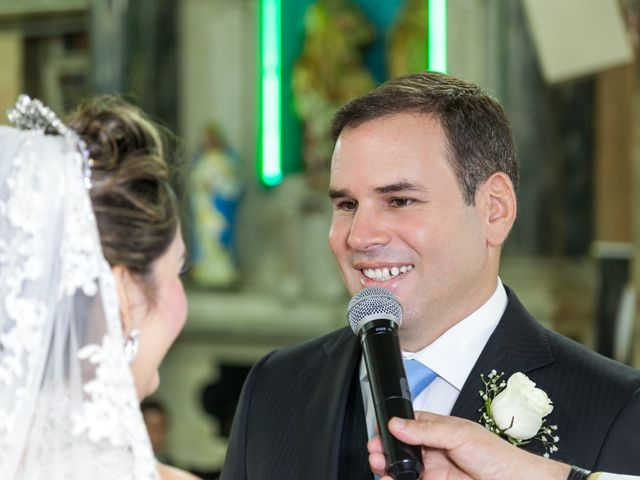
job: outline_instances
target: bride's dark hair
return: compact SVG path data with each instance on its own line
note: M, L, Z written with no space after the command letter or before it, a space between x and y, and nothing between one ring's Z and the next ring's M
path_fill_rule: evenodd
M172 172L165 156L165 145L162 129L148 118L141 110L116 96L100 96L81 104L68 117L66 123L77 132L87 144L92 162L91 180L93 185L90 195L98 226L104 255L110 265L123 265L149 282L153 262L165 252L174 238L178 227L178 203L171 183Z

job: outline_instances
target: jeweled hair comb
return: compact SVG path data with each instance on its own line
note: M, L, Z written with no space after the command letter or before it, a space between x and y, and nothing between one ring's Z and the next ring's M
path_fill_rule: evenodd
M80 153L82 157L82 165L85 188L89 189L92 187L91 180L91 167L92 161L86 144L75 131L62 122L52 110L44 105L40 100L32 98L24 94L19 96L15 106L7 112L8 118L18 129L25 130L32 130L41 131L46 134L53 134L63 136L71 147L77 149Z

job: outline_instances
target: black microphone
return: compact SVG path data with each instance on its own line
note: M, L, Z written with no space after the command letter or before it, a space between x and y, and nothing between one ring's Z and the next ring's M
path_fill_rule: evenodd
M409 387L400 350L397 331L402 319L402 307L391 292L381 287L368 287L356 294L348 304L348 320L353 331L360 337L379 431L387 463L387 472L394 480L416 480L423 471L420 447L408 445L395 438L388 430L388 422L393 417L408 419L414 419L414 414Z

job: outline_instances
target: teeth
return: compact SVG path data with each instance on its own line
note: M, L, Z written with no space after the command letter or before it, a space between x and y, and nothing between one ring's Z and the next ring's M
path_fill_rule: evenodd
M388 267L373 269L363 269L364 275L368 278L379 281L385 281L404 273L411 271L415 267L412 265L405 265L401 267L392 267L390 270Z

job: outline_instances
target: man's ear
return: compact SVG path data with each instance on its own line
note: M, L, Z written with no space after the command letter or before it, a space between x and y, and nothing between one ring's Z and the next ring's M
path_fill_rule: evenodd
M112 267L112 271L115 281L119 304L120 314L124 333L126 334L138 326L138 315L136 314L140 309L141 302L145 300L143 287L140 281L134 277L130 270L122 265L116 265Z
M499 247L504 243L515 221L517 213L517 202L514 187L509 177L503 172L496 172L489 177L482 186L479 192L480 198L476 198L476 202L482 202L485 217L487 241L489 245Z

